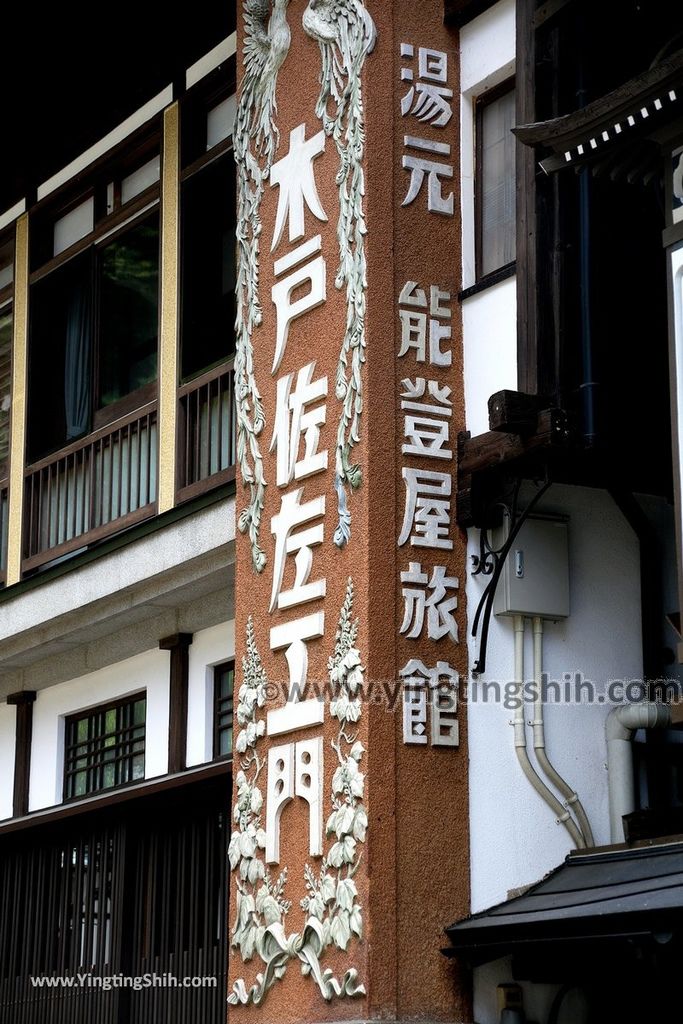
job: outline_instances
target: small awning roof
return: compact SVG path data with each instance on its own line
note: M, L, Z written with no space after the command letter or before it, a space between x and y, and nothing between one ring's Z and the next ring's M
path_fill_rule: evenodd
M545 146L554 153L541 161L542 168L549 173L570 166L580 166L584 163L609 157L611 151L652 135L665 123L683 112L683 50L679 50L608 94L569 114L552 120L514 127L513 131L517 138L527 146Z
M659 845L634 848L609 848L571 853L564 863L521 895L447 927L451 948L443 951L448 955L461 955L472 964L484 963L508 954L528 950L531 945L541 944L645 938L673 932L683 932L683 836Z

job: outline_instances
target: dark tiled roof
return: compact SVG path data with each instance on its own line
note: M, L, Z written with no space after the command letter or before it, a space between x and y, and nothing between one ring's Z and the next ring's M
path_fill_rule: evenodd
M479 962L484 962L533 943L570 940L622 938L650 935L666 929L683 928L683 840L678 839L658 845L636 848L615 848L570 854L564 863L521 895L454 924L446 929L452 947L444 952L471 955Z

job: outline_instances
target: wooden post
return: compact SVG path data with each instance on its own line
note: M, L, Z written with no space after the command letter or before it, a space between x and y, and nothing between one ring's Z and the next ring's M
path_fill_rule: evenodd
M33 704L36 699L36 691L19 691L7 696L7 704L16 706L16 734L13 806L13 815L18 818L27 814L29 809L29 792L32 734Z
M182 772L186 767L188 692L189 663L188 650L193 638L191 633L178 633L160 640L159 645L160 649L170 651L169 707L169 754L168 773Z

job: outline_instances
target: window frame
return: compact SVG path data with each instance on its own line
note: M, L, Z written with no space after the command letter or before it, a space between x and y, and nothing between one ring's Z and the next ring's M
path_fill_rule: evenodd
M106 795L110 793L144 781L144 770L146 766L147 744L147 721L148 699L147 690L143 689L132 694L68 714L64 716L64 746L62 778L63 782L62 799L63 803L69 803L95 796ZM128 705L132 706L140 700L145 700L144 732L142 753L143 761L143 778L132 778L127 781L110 786L102 786L87 790L82 794L69 794L69 779L75 777L79 771L101 771L107 762L101 760L94 766L78 769L69 767L70 761L75 763L76 757L74 751L85 742L94 743L101 742L107 732L91 740L69 743L69 728L78 722L96 715L103 715ZM139 750L136 754L122 755L118 752L114 759L113 764L140 754ZM138 727L134 725L129 727L117 728L116 734ZM119 750L121 740L111 749Z
M215 105L236 95L236 63L234 54L228 61L227 70L222 66L215 69L182 98L181 105L181 164L179 172L179 241L178 245L179 273L178 338L178 385L182 387L196 380L234 358L234 353L223 355L200 369L183 374L183 354L185 307L184 255L186 242L185 193L189 182L208 168L224 159L229 161L234 150L234 135L229 135L208 149L197 149L197 139L204 132L208 113ZM197 128L201 124L201 133Z
M88 255L91 261L90 297L94 305L91 373L92 401L90 429L82 436L86 437L135 410L155 400L158 393L158 365L155 379L103 407L100 403L100 366L101 344L98 270L102 247L134 229L154 214L161 220L159 189L158 182L97 224L95 230L30 274L29 281L29 292L53 273L78 258ZM159 228L157 310L157 350L158 354L161 308L161 228ZM32 465L46 457L70 447L74 440L61 443L35 457L30 454L30 442L27 449L27 464ZM33 342L32 329L29 327L29 364L27 384L27 397L31 392L31 346Z
M474 179L474 249L475 287L478 291L481 286L495 283L513 273L516 266L516 253L515 258L488 272L483 273L483 190L482 185L483 163L483 119L486 108L509 93L516 94L516 75L512 74L497 85L487 90L474 98L474 130L475 152ZM515 224L513 228L513 235L516 251L516 225L517 217L515 209ZM515 170L515 190L517 174Z
M233 752L222 754L219 752L221 731L230 728L233 734L233 750L234 752L234 724L232 719L234 715L235 679L235 661L234 657L217 664L212 667L213 686L212 705L213 740L212 745L212 761L231 761L233 757ZM219 673L223 670L231 671L233 679L232 696L220 699L217 683ZM220 727L220 715L225 714L229 709L231 714L231 721L229 726ZM220 709L221 704L226 704L226 708Z

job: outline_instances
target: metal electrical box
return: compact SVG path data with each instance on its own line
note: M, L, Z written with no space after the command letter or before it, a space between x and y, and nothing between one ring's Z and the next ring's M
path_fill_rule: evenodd
M497 615L521 615L555 620L569 616L569 586L568 523L566 518L530 516L521 527L506 558L496 592L493 611ZM497 533L494 546L499 549L506 540L510 531L510 517L506 517L503 526Z

